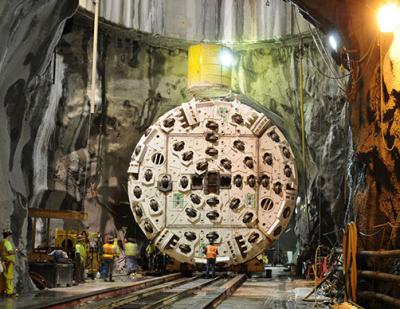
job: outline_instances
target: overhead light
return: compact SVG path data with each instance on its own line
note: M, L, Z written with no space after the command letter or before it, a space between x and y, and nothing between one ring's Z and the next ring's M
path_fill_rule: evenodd
M230 66L232 65L233 57L231 51L229 49L223 48L225 49L222 49L219 55L221 65L224 66Z
M328 38L329 44L332 49L336 51L337 51L339 43L339 39L337 34L333 33L331 33Z
M381 32L394 32L400 25L400 5L394 2L389 2L385 4L378 10L378 12L377 16L379 27Z

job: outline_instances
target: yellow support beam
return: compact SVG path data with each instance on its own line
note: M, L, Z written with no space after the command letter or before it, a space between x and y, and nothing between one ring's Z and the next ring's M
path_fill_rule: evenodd
M72 211L54 210L35 208L30 208L29 207L28 212L29 217L36 217L54 219L76 220L80 220L83 221L88 219L88 213L84 212Z

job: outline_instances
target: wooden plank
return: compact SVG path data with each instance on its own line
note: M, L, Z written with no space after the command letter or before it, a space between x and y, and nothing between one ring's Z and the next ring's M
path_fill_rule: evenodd
M35 208L30 208L29 207L28 212L29 217L36 217L45 218L56 219L77 220L87 220L89 215L85 212L72 211L54 210Z

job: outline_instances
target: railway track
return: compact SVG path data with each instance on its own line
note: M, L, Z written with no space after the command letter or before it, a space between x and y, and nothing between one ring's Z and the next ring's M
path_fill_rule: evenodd
M212 279L204 279L199 276L195 276L188 278L182 278L151 287L143 289L125 296L105 300L84 306L85 308L94 309L108 309L112 308L129 309L144 308L148 309L153 308L190 308L194 309L213 308L232 293L245 279L245 275L239 275L232 278L217 277Z
M149 279L138 282L130 288L126 287L109 291L103 293L99 293L90 298L84 297L46 308L72 308L101 309L118 308L122 309L151 308L189 308L193 309L214 308L221 302L232 294L246 279L245 275L239 275L232 277L226 277L220 276L210 279L203 278L199 275L188 277L183 277L178 274Z

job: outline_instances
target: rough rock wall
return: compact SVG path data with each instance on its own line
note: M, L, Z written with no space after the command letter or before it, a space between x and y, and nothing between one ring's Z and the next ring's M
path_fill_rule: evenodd
M91 42L92 31L89 25L89 21L74 17L71 23L67 25L68 32L63 35L57 48L56 72L63 71L60 75L62 85L62 100L56 111L56 127L51 131L52 137L51 149L46 156L49 168L47 175L49 186L36 201L36 207L49 208L84 210L89 213L89 220L81 224L80 228L88 227L93 231L107 233L127 227L129 233L136 233L128 202L126 189L128 164L132 149L140 137L156 118L165 111L188 99L185 89L186 85L186 51L165 49L147 45L131 37L120 36L115 32L101 32L99 36L97 72L96 113L89 117L89 102L91 78ZM70 228L69 222L60 222L58 228Z
M32 156L36 142L40 139L39 132L43 124L43 118L49 108L48 99L54 88L51 74L46 69L52 57L53 50L62 32L65 20L72 15L78 5L78 1L63 0L59 1L21 1L9 0L0 2L0 39L0 139L1 143L0 152L0 207L1 211L0 228L12 228L14 244L22 251L17 255L16 265L17 287L19 291L30 288L30 284L26 275L27 263L26 259L27 231L27 210L33 196L34 180L33 172L35 161ZM40 158L40 148L36 154Z
M349 219L357 219L360 228L369 233L376 225L389 223L395 226L399 219L400 184L399 147L400 140L399 127L399 94L400 89L399 74L399 33L391 34L380 34L374 20L380 1L369 1L368 6L361 2L355 1L342 2L336 1L329 2L330 9L326 10L326 1L315 0L305 1L297 1L307 19L327 31L335 25L341 36L343 46L352 52L349 56L350 61L342 63L351 69L352 81L347 90L351 108L351 124L355 147L355 161L352 172L354 196L354 211ZM396 246L397 229L393 228L388 234L390 238L383 242L387 248ZM360 244L370 249L377 249L383 246L376 237ZM381 71L380 66L379 41L382 45L383 69L383 97L380 92ZM356 10L357 14L350 14Z
M63 22L76 8L76 2L2 2L4 17L0 25L2 36L9 43L1 45L1 107L0 116L7 125L1 128L2 144L10 146L1 148L2 163L1 204L4 210L2 227L12 226L15 233L14 241L21 249L26 247L27 207L85 210L90 213L89 221L81 224L95 230L109 231L126 226L133 228L125 190L127 164L131 152L140 135L160 114L190 98L186 92L186 51L177 48L163 49L159 39L156 44L145 44L133 36L102 30L100 34L98 64L98 84L95 115L89 121L88 108L88 86L90 82L91 29L87 22L74 18L74 23L68 23L54 55L52 51L61 34ZM323 71L325 67L314 48L306 48L305 56L306 114L308 152L307 161L310 190L309 200L322 195L322 185L336 194L323 194L327 202L321 206L327 210L334 209L334 196L340 196L343 177L331 178L330 173L343 170L345 165L342 158L347 148L338 147L337 135L347 137L346 104L332 82L318 75L315 66ZM236 47L238 61L234 69L234 90L245 94L242 100L270 113L278 124L282 127L297 150L298 158L300 136L298 98L298 48L294 45L286 45L281 42L277 45L263 44L248 48ZM307 208L315 215L318 203L298 208L298 235L303 236L310 232L305 222L311 221L310 228L315 228L317 216L307 217ZM19 256L17 272L21 276L25 270L25 260ZM13 25L10 18L14 12L21 16ZM69 222L61 222L61 228L76 228ZM19 279L19 285L28 286Z
M350 106L352 135L354 140L354 162L351 167L349 175L351 194L354 198L353 207L349 212L348 220L356 220L359 231L359 247L370 250L387 249L398 249L400 244L399 224L400 220L400 112L399 51L399 30L394 34L380 34L375 21L377 11L382 1L329 1L329 5L323 0L295 0L302 8L307 19L327 31L333 27L337 29L347 50L353 50L349 55L350 62L343 64L352 69L352 82L347 90ZM369 260L368 269L399 274L398 260L389 259L384 262ZM397 297L400 289L389 283L374 284L370 282L366 289L373 290ZM379 41L382 48L383 66L381 69ZM382 304L370 303L370 308L380 308ZM383 80L383 94L381 94L381 76Z

